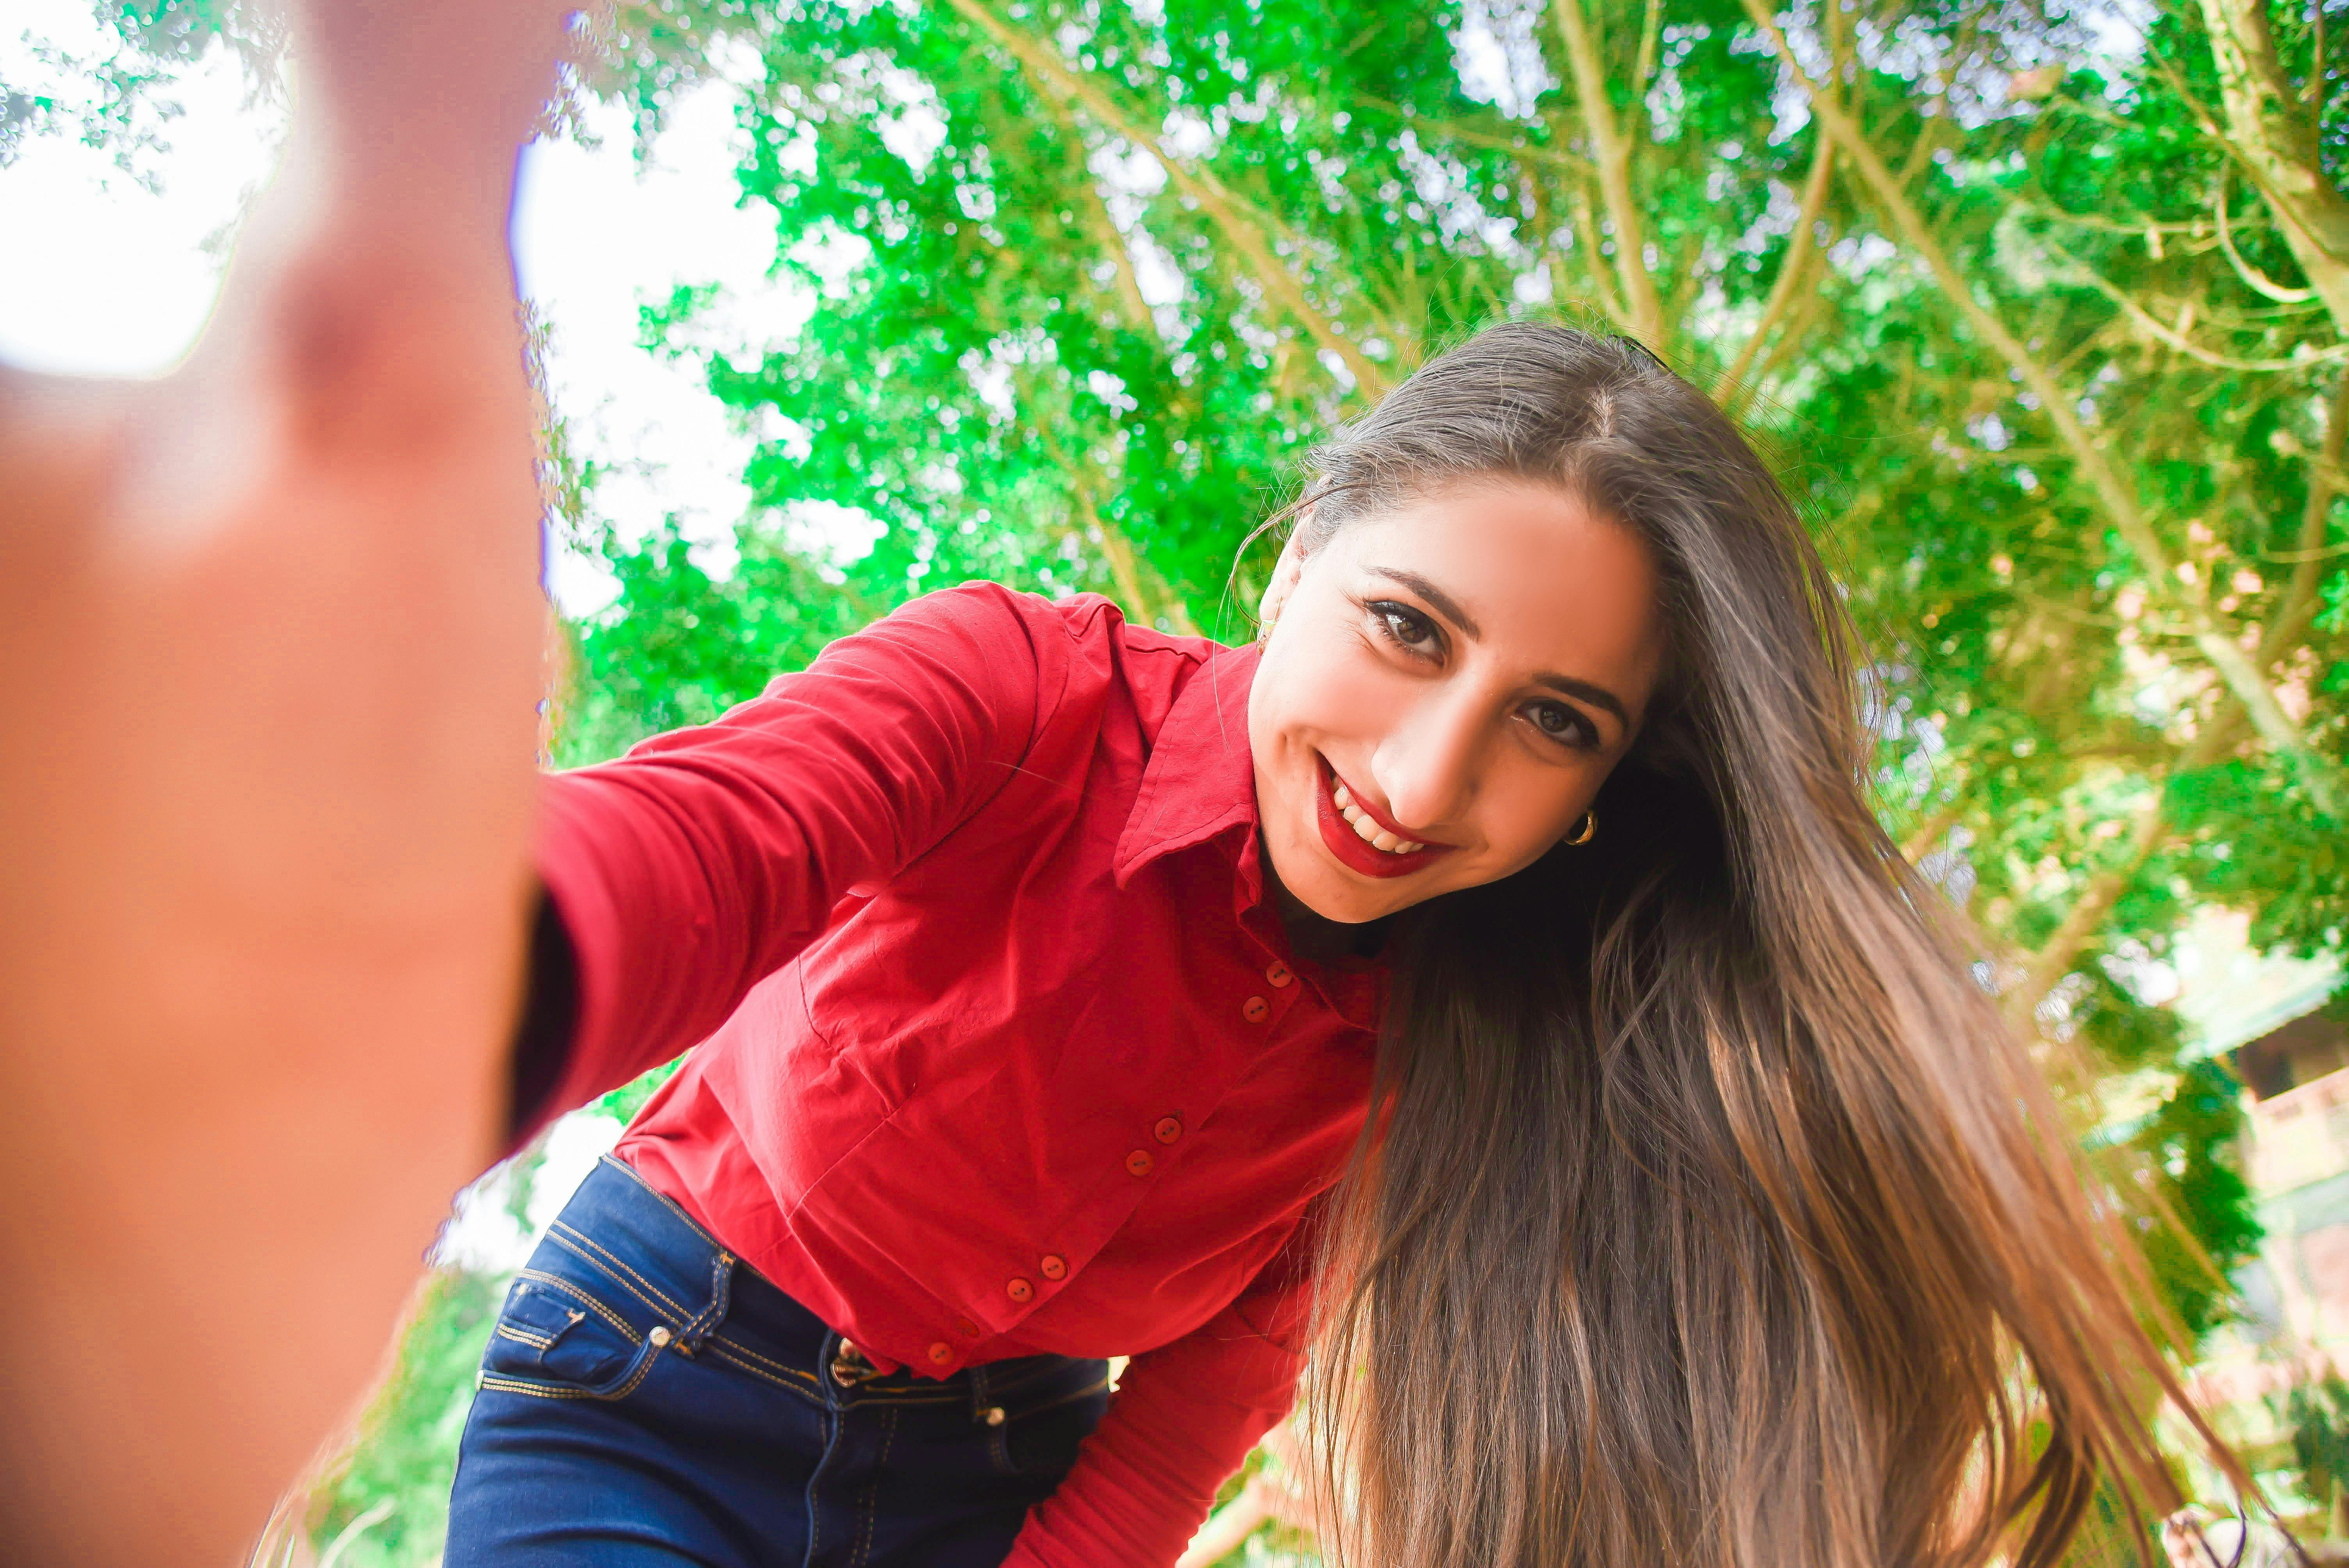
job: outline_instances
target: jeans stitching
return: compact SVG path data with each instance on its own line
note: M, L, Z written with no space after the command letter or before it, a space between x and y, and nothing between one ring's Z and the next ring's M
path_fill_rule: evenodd
M575 1298L595 1313L633 1344L642 1344L642 1336L620 1315L574 1283L535 1269L523 1268L517 1276L557 1289Z
M815 1568L821 1530L822 1506L818 1488L825 1465L832 1461L842 1434L843 1422L841 1414L827 1402L824 1441L805 1489L805 1507L808 1527L808 1543L802 1568Z
M803 1388L773 1373L745 1362L733 1354L726 1341L711 1340L709 1344L713 1354L740 1370L792 1392L812 1399L817 1398L812 1378L804 1379L812 1387Z
M657 1347L649 1354L642 1355L635 1371L621 1386L605 1392L558 1385L535 1384L534 1380L518 1379L506 1375L483 1373L479 1387L554 1399L573 1398L608 1402L623 1399L635 1391L647 1377L660 1357Z
M547 1240L564 1247L585 1264L606 1276L612 1283L634 1296L658 1317L667 1318L672 1313L680 1319L689 1315L675 1309L672 1303L669 1311L664 1311L663 1304L649 1297L597 1259L583 1251L576 1243L550 1230Z
M717 1326L730 1313L730 1290L735 1260L730 1253L721 1249L713 1253L709 1302L699 1313L695 1314L686 1326L681 1348L688 1355L701 1343L715 1333Z
M478 1383L482 1391L497 1391L555 1400L587 1398L591 1397L580 1390L558 1388L551 1386L533 1384L495 1374L484 1373Z
M876 1460L874 1477L867 1490L867 1509L863 1540L849 1568L859 1568L868 1559L875 1528L878 1495L897 1423L898 1410L894 1408L889 1410L885 1429L882 1449Z
M822 1383L816 1376L807 1371L767 1357L720 1334L712 1333L705 1342L717 1352L727 1357L743 1368L780 1384L786 1378L794 1380L814 1398L822 1395Z
M584 1233L558 1218L552 1224L550 1232L564 1232L598 1253L613 1266L620 1271L681 1318L692 1315L653 1284L628 1265L625 1261Z
M770 1368L801 1377L814 1385L816 1381L814 1376L752 1350L746 1346L720 1333L713 1333L710 1336L710 1343L725 1347L736 1355L748 1358Z

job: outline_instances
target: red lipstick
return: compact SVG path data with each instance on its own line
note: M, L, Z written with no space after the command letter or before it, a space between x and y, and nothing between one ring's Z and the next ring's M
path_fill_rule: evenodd
M1406 855L1388 852L1361 839L1342 814L1333 797L1338 777L1325 758L1319 760L1317 799L1317 820L1324 844L1340 863L1364 875L1382 879L1412 874L1454 847L1431 843ZM1357 807L1398 838L1407 837L1361 800L1360 793L1348 787Z

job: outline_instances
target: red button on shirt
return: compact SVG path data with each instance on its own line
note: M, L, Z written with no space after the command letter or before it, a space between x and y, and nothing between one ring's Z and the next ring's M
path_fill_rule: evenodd
M988 1357L1135 1354L1116 1402L1061 1489L1031 1512L1008 1562L1015 1568L1090 1563L1172 1563L1217 1485L1291 1401L1312 1245L1299 1226L1339 1173L1361 1124L1382 989L1377 973L1298 961L1265 899L1246 713L1257 654L1128 626L1104 600L1049 601L978 583L916 600L710 725L648 740L622 760L546 781L539 867L579 960L581 1023L553 1109L581 1102L698 1043L623 1140L619 1154L752 1266L882 1363L940 1366L954 1358L928 1327L977 1305ZM1278 963L1306 981L1274 1040L1204 977ZM1015 1320L982 1305L1007 1302L1001 1259L1042 1256L1047 1245L1082 1249L1087 1269ZM1151 1175L1153 1157L1120 1130L1154 1124L1170 1100L1193 1109L1185 1161L1163 1181L1102 1183L1105 1168Z
M1059 1280L1064 1277L1067 1272L1067 1265L1064 1259L1055 1254L1047 1254L1040 1261L1040 1272L1049 1280Z
M1154 1128L1154 1137L1163 1144L1172 1144L1179 1140L1183 1132L1182 1123L1177 1118L1170 1116L1160 1119Z

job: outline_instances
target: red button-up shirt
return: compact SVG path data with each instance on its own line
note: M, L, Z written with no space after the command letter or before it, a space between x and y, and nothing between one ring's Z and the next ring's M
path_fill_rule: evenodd
M977 583L916 600L709 726L649 739L622 760L548 779L540 869L579 958L580 1025L555 1104L575 1103L699 1044L624 1138L619 1153L761 1273L889 1367L947 1375L968 1364L1025 1354L1134 1355L1110 1411L1057 1494L1032 1513L1009 1562L1067 1568L1172 1562L1205 1514L1215 1489L1291 1402L1310 1276L1309 1207L1331 1186L1361 1125L1382 985L1375 969L1318 965L1293 954L1265 893L1246 708L1257 654L1133 627L1096 596L1060 603Z

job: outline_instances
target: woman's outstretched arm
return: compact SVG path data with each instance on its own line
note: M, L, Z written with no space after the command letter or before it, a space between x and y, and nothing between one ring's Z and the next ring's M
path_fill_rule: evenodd
M551 82L565 8L553 0L314 0L296 7L299 108L285 172L249 224L214 325L185 368L151 385L61 382L0 374L0 1084L11 1132L0 1144L0 1265L13 1309L0 1368L0 1535L22 1562L228 1563L362 1387L449 1195L494 1152L532 892L526 866L543 609L536 586L540 516L506 226L515 153Z

